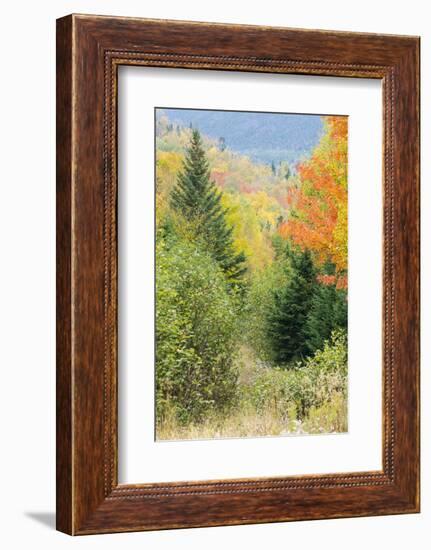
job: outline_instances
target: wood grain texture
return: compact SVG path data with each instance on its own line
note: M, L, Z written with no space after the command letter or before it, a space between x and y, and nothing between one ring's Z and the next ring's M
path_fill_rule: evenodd
M419 78L419 38L410 37L300 30L293 29L72 15L58 21L57 60L57 266L57 529L73 534L186 527L415 512L419 510ZM383 363L383 471L288 477L118 486L117 467L117 260L116 208L117 192L117 68L121 64L257 72L382 78L384 94L384 170Z
M57 269L56 292L56 340L57 344L56 411L56 435L57 439L56 456L57 469L56 484L56 517L57 529L67 532L72 532L73 499L72 490L72 472L73 468L72 451L72 352L71 344L72 334L71 318L72 314L71 262L72 258L71 242L72 226L71 182L72 160L72 127L71 123L72 89L72 44L71 25L64 19L57 22L57 85L56 89L57 113L56 145L57 149L56 176L57 183L56 196L56 253Z

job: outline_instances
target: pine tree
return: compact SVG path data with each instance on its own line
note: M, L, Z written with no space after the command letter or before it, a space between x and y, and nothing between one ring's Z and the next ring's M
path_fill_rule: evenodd
M227 225L225 216L228 211L221 206L222 192L218 190L215 184L210 178L210 172L199 131L195 129L192 133L190 144L187 150L182 170L177 177L177 183L172 192L171 201L173 209L180 213L186 220L192 223L197 238L202 240L210 253L219 264L226 275L228 281L233 284L239 283L246 269L245 264L245 257L243 253L236 253L233 246L232 229Z
M307 345L309 353L312 354L319 349L323 349L324 341L329 339L332 331L336 325L334 317L334 310L337 299L337 293L335 285L317 284L312 298L310 310L308 315L306 327L307 335Z
M345 289L337 290L337 297L336 301L334 305L334 316L335 326L338 327L343 328L347 330L348 324L348 315L347 292Z
M323 348L324 342L329 339L334 329L341 328L347 329L347 295L346 291L337 289L335 283L318 283L315 288L307 321L308 343L309 353L312 354L316 351ZM335 267L332 263L327 262L323 269L325 275L335 275Z
M218 145L219 151L224 152L226 148L226 141L224 137L222 135L218 140Z
M301 359L308 355L308 329L307 322L316 283L315 272L310 252L306 251L293 255L291 260L292 266L292 271L289 282L281 291L276 291L274 295L274 308L269 320L268 335L272 344L274 363L285 366L292 361Z

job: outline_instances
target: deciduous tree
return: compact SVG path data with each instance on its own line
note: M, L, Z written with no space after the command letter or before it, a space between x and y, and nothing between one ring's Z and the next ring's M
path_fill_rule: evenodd
M345 287L346 283L347 261L347 117L325 117L326 132L311 158L298 167L298 171L301 181L301 186L297 189L292 188L289 197L289 201L292 211L289 219L281 225L280 232L283 236L290 239L302 248L312 250L319 263L323 265L328 259L333 262L336 267L336 280L338 287Z

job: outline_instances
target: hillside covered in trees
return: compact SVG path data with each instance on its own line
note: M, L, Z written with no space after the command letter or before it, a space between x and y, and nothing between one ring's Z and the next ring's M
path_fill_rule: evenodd
M223 129L221 114L214 119L213 111L183 111L180 119L177 110L156 110L156 439L180 439L338 432L347 428L347 118L297 115L298 119L289 125L289 144L295 143L295 131L298 145L297 161L279 157L280 123L268 125L263 119L259 132L268 137L262 144L263 155L258 163L253 156L237 152L250 142L249 136L240 137L238 127L234 132L235 113L227 112ZM254 113L250 120L237 125L245 131L257 125L259 113ZM227 137L236 133L236 151L227 145ZM212 135L205 134L202 128L210 128ZM224 131L217 138L214 128ZM266 157L271 150L275 158Z
M170 124L186 127L193 127L198 128L200 132L208 137L218 141L231 151L248 157L254 162L268 164L284 161L294 165L309 153L318 143L323 133L323 122L321 116L301 116L284 113L265 113L241 111L230 111L190 109L168 109Z

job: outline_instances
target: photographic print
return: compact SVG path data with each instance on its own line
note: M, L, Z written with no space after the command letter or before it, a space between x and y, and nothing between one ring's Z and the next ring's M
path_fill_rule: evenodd
M156 210L155 274L156 290L156 388L156 441L341 433L347 431L347 310L348 116L166 108L155 108Z

